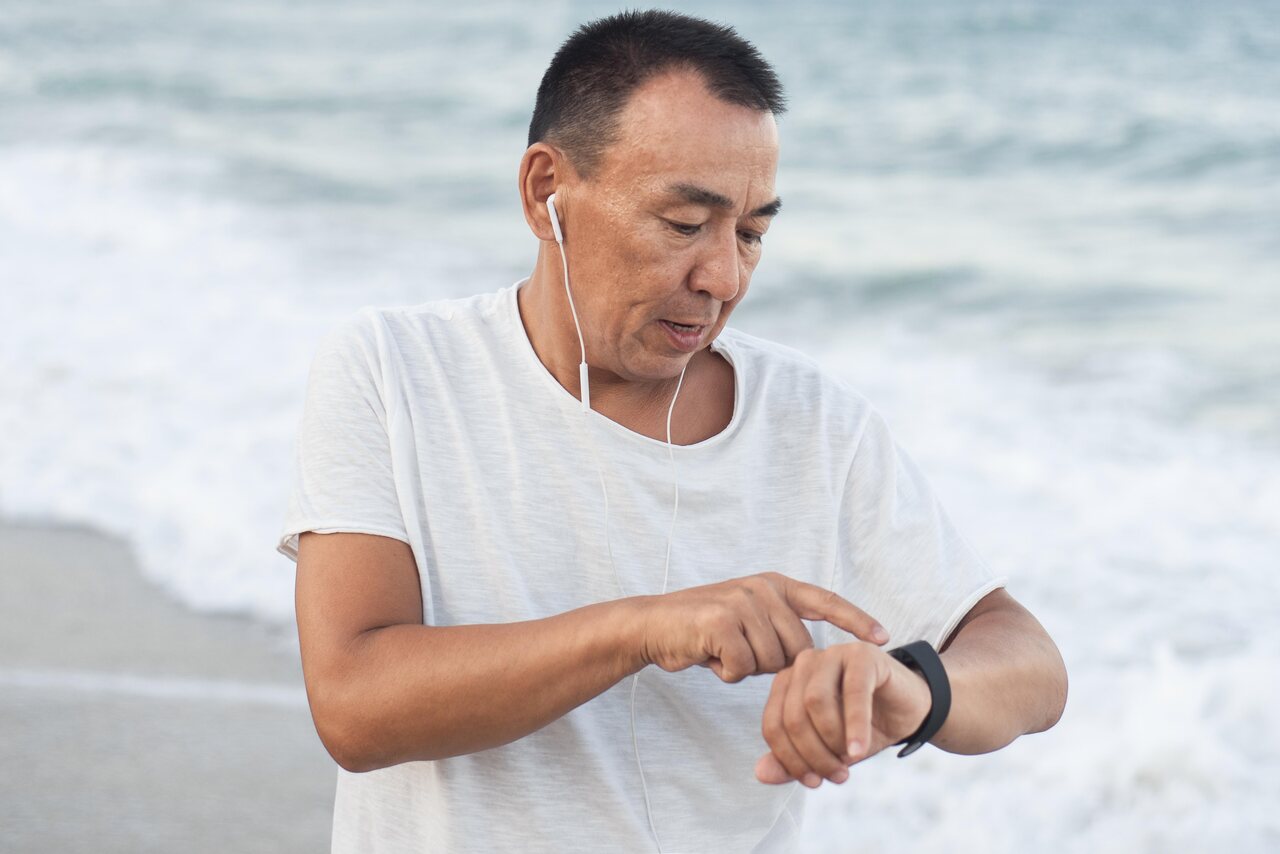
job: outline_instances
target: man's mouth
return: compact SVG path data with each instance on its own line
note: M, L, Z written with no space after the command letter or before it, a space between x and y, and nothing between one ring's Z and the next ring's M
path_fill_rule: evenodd
M669 341L677 350L687 353L692 353L699 348L708 325L680 323L672 320L663 319L658 322L666 329Z

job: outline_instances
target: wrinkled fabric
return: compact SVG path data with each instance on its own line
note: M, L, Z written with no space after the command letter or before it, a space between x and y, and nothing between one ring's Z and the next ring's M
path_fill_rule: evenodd
M277 550L295 560L299 532L370 532L409 544L418 567L426 625L530 621L606 600L661 592L674 493L667 445L589 411L546 370L533 349L519 315L516 295L526 279L496 292L405 307L365 307L326 334L314 356L297 436L295 480ZM773 676L756 676L728 685L702 666L671 674L651 666L636 676L634 750L630 677L542 729L496 749L434 761L417 761L359 774L338 770L333 833L333 852L636 852L734 852L795 851L806 791L798 782L775 787L755 780L754 764L767 749L760 722ZM955 530L921 471L893 439L884 420L866 399L800 352L726 326L710 346L735 368L735 407L724 431L694 445L672 447L679 480L679 508L671 549L667 592L771 570L836 591L878 619L891 633L890 647L924 638L938 648L974 602L1003 583ZM808 622L817 646L854 640L841 629ZM608 493L608 541L605 514L597 456Z

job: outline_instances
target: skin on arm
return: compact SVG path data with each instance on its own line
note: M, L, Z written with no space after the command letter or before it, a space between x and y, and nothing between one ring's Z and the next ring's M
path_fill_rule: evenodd
M791 667L777 673L763 716L762 731L771 749L756 765L757 778L766 783L783 783L797 778L814 788L825 778L839 783L847 779L846 767L871 756L917 731L928 712L932 700L923 677L887 654L864 643L855 642L806 652ZM951 753L976 754L1000 749L1022 734L1048 730L1061 718L1067 695L1067 673L1059 651L1039 622L1003 588L992 591L970 610L939 652L952 689L952 706L945 725L929 742Z
M410 547L399 540L370 534L306 532L300 535L295 600L304 679L317 733L334 759L348 771L367 771L406 761L437 759L500 746L548 724L645 666L637 644L628 642L635 632L637 602L624 600L595 604L544 619L514 623L438 627L423 625L419 576Z
M440 759L500 746L540 729L650 663L672 672L696 665L706 666L727 683L758 673L779 671L814 643L800 619L825 619L858 637L878 642L875 620L833 592L771 572L651 596L639 596L592 604L546 618L507 623L439 626L424 625L418 572L411 548L399 540L370 534L305 532L300 536L295 600L304 678L317 733L334 759L348 771L366 771L408 761Z
M1021 735L1045 731L1057 724L1064 710L1068 691L1067 670L1058 648L1039 621L1003 588L997 588L972 607L939 651L952 689L953 703L945 724L930 743L954 754L975 754L989 752L1005 746Z

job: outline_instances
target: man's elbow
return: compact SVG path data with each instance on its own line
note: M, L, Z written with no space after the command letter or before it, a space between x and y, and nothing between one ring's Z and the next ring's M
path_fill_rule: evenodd
M1064 661L1057 646L1046 633L1043 639L1043 644L1045 649L1043 671L1045 675L1045 685L1042 696L1046 698L1043 705L1044 715L1039 724L1028 732L1043 732L1053 727L1060 721L1065 709L1068 693L1068 676Z
M310 697L310 705L313 722L320 741L333 760L343 769L352 773L362 773L384 767L386 763L379 764L369 749L370 740L367 735L367 727L362 726L341 708L332 698Z
M1014 604L1014 619L1019 621L1028 656L1024 660L1028 669L1022 677L1033 692L1027 700L1025 724L1030 726L1025 733L1045 732L1055 726L1064 714L1068 691L1068 676L1064 660L1056 643L1039 620L1022 606Z
M343 770L353 773L362 773L374 770L381 766L371 760L368 754L354 747L351 741L321 734L320 738L329 754Z

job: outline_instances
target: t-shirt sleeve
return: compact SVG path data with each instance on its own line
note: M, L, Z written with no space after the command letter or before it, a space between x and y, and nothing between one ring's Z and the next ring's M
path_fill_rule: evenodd
M303 531L371 533L409 541L395 482L391 446L388 433L383 363L380 357L375 324L380 321L366 308L339 323L321 339L311 365L295 444L293 485L277 550L297 562L298 535Z
M872 408L859 439L842 498L834 590L881 622L891 635L886 649L923 639L938 649L963 617L984 595L1006 584L1007 578L995 574L956 529L921 470L892 436L883 417ZM849 642L854 637L827 623L828 644Z

